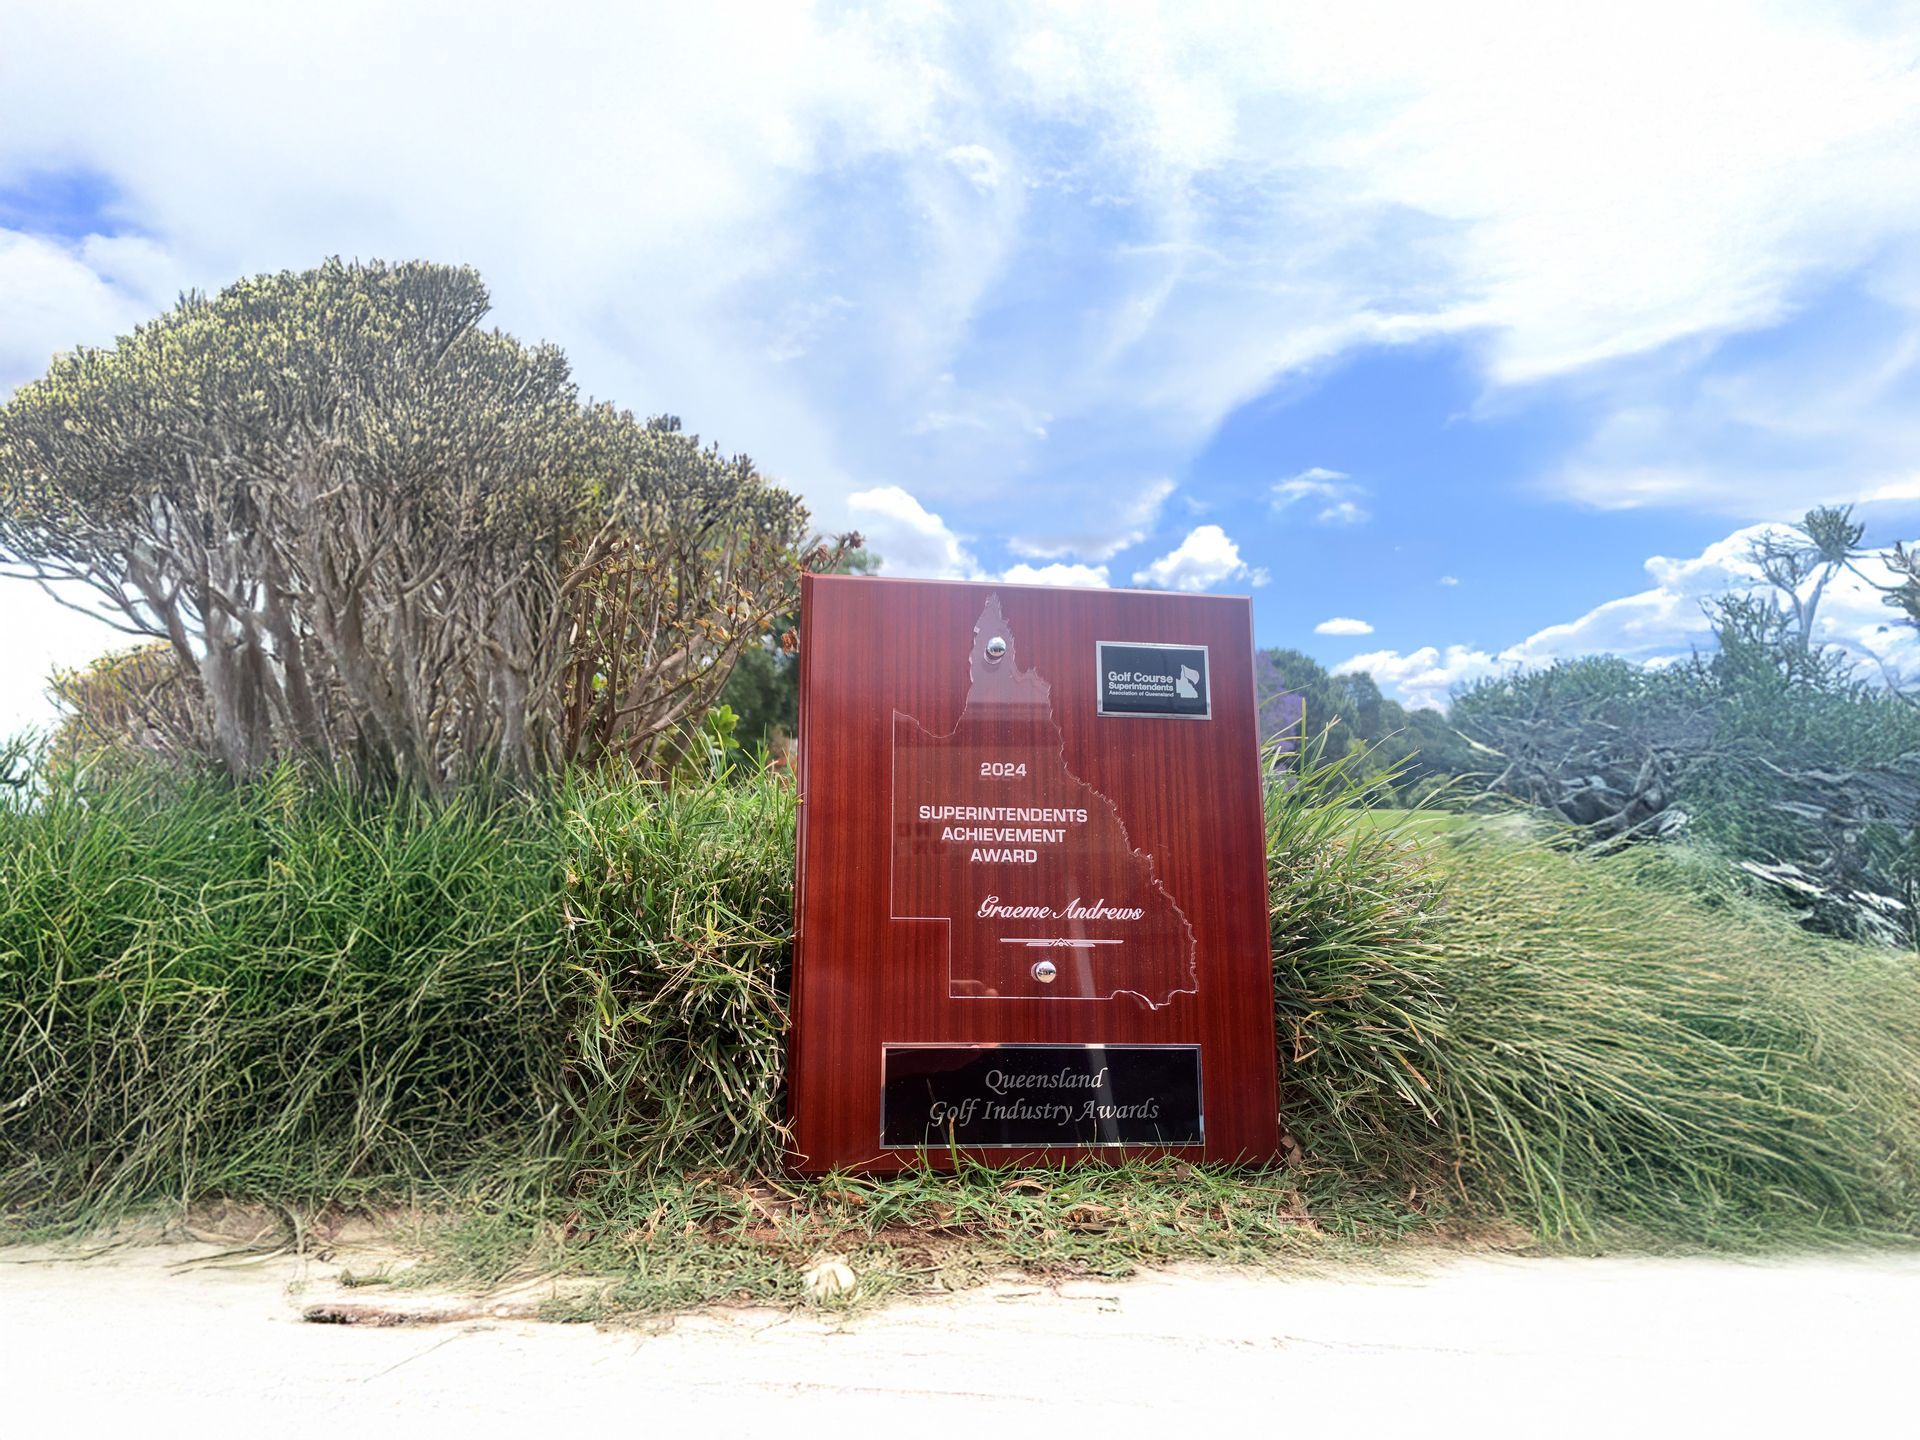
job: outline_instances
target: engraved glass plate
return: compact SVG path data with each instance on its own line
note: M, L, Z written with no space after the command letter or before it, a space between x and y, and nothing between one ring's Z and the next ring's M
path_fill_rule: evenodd
M1115 804L1068 768L1046 678L1019 665L1017 643L996 596L990 596L967 642L968 697L956 726L946 734L931 734L915 716L895 712L892 758L891 916L945 923L950 997L974 999L1106 1000L1127 995L1155 1009L1197 989L1193 933L1185 913L1156 876L1152 856L1135 848Z

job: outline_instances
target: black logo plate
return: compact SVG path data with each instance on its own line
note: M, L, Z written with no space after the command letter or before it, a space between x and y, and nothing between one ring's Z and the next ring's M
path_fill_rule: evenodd
M1102 716L1157 717L1210 719L1210 678L1206 646L1104 641L1096 644L1098 671L1098 713Z

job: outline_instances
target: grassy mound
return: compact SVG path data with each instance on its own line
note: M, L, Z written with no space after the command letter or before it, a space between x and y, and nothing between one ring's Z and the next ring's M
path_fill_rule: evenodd
M1309 1160L1407 1196L1410 1204L1515 1221L1546 1241L1757 1245L1904 1237L1920 1233L1920 964L1914 956L1811 937L1788 914L1742 894L1710 853L1650 846L1602 857L1559 846L1535 828L1379 809L1382 781L1365 776L1364 758L1311 759L1289 788L1269 796L1269 867L1285 1113Z
M1813 938L1787 914L1740 895L1705 858L1648 846L1603 859L1467 831L1434 850L1447 882L1439 975L1456 999L1443 1032L1443 1111L1462 1186L1480 1207L1514 1217L1545 1237L1586 1241L1619 1232L1691 1243L1753 1245L1920 1234L1920 963L1911 955Z
M539 1152L544 1123L540 1084L557 1040L555 1014L543 991L558 955L557 834L544 808L527 802L370 803L286 772L247 789L147 772L92 782L64 776L0 815L0 1208L104 1214L131 1204L223 1194L303 1205L389 1196L475 1172L520 1173Z
M783 1110L787 979L791 960L795 798L792 786L765 775L747 783L662 786L582 781L562 807L565 844L564 973L557 986L565 1025L561 1100L565 1113L559 1157L569 1188L676 1167L768 1171L779 1162Z
M31 798L0 809L0 1212L102 1216L135 1204L217 1196L314 1206L516 1190L572 1191L610 1176L678 1167L768 1168L778 1156L793 849L793 792L775 781L666 787L582 782L550 801L466 794L448 804L369 799L287 770L253 787L126 769L105 777L57 773Z
M1009 1176L791 1186L777 1179L794 798L777 776L674 787L581 781L548 800L471 795L446 805L371 801L289 771L243 789L150 773L57 774L0 809L0 1213L18 1222L99 1218L130 1206L228 1196L297 1208L419 1201L480 1207L516 1234L606 1257L685 1210L684 1235L856 1247L927 1223L1001 1248L1069 1256L1111 1233L1145 1257L1204 1252L1237 1225L1379 1235L1460 1219L1516 1224L1546 1241L1749 1245L1912 1236L1920 1225L1920 979L1913 958L1814 938L1673 849L1591 859L1492 827L1382 810L1360 764L1311 757L1269 800L1269 865L1284 1113L1297 1145L1290 1167L1245 1184L1257 1207L1197 1208L1195 1172L1039 1184L1055 1199L991 1216Z

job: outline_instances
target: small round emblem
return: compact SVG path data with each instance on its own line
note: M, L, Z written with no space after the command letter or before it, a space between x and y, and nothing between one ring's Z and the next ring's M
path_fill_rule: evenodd
M1036 981L1043 984L1049 984L1053 982L1057 974L1056 966L1050 961L1046 960L1040 960L1033 965L1031 973Z

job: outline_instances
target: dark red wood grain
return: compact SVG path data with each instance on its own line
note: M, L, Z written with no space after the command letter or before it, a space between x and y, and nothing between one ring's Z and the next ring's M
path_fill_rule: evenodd
M816 576L803 580L800 669L799 834L790 1083L795 1169L891 1170L922 1161L918 1154L879 1148L883 1045L912 1043L1160 1043L1201 1045L1207 1160L1252 1163L1273 1158L1278 1144L1276 1058L1249 602L1235 598ZM890 918L890 773L896 711L936 733L953 728L967 699L969 637L988 595L998 595L1022 665L1045 677L1068 768L1114 803L1133 845L1151 856L1155 875L1192 924L1198 986L1156 1010L1128 995L1101 1000L950 998L943 927ZM1094 645L1101 640L1207 645L1212 719L1098 717ZM990 1154L996 1162L1111 1160L1155 1151L1050 1149Z

